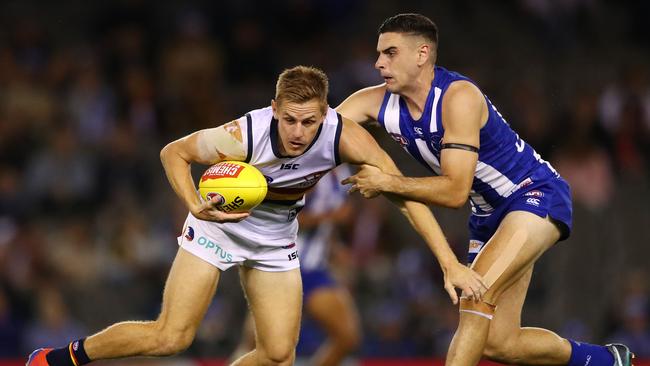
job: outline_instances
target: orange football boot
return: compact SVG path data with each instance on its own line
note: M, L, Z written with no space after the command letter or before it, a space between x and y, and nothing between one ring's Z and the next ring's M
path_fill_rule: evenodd
M52 348L39 348L31 353L26 363L26 366L49 366L49 365L46 359L46 355L51 351L52 351Z

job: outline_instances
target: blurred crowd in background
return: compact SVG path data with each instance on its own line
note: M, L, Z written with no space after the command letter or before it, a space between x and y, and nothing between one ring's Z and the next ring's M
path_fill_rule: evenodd
M0 358L18 358L41 346L58 346L123 319L154 319L158 314L165 277L177 249L176 239L187 212L168 186L157 154L166 143L198 129L216 126L271 103L276 77L284 68L304 63L322 68L331 77L330 106L336 106L354 90L382 82L374 67L376 30L383 19L400 12L419 12L432 18L440 27L439 64L473 78L520 135L557 168L571 184L574 198L574 234L547 253L537 265L524 311L524 325L545 325L565 336L593 342L624 341L640 356L650 357L650 207L650 3L645 1L581 0L441 1L298 0L263 1L79 1L44 2L11 0L0 3ZM362 316L364 338L358 356L444 356L459 315L442 288L442 275L432 255L403 218L384 198L365 201L354 195L356 218L341 230L345 249L334 251L331 261L337 276L352 291ZM246 307L235 270L224 274L219 290L188 356L223 357L230 353L238 340ZM463 260L467 246L467 207L461 210L433 209L457 254ZM375 128L370 128L407 174L427 174Z

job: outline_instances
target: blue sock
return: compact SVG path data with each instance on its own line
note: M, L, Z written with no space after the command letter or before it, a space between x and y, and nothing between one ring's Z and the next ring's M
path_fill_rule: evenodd
M607 348L603 346L584 343L568 340L571 344L572 348L571 356L569 361L568 366L612 366L614 363L614 358Z

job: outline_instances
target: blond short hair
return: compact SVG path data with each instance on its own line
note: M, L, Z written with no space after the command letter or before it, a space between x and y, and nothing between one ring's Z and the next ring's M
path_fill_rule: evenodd
M326 74L321 70L317 68L309 66L297 66L292 68L284 70L279 77L276 86L276 93L275 97L276 103L280 104L285 101L296 103L305 103L316 98L321 104L324 112L327 107L327 100L329 84Z

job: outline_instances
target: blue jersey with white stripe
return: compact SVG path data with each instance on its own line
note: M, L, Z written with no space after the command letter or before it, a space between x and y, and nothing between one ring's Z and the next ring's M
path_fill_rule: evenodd
M474 215L489 215L496 206L520 188L544 180L559 176L549 163L541 159L534 149L516 134L486 96L485 99L489 110L487 122L480 131L480 144L478 160L470 195L470 201ZM473 81L464 76L436 65L434 79L420 120L414 120L411 116L404 99L396 94L386 92L377 120L395 140L413 157L435 174L440 174L440 154L444 131L442 121L442 100L450 84L460 80Z

